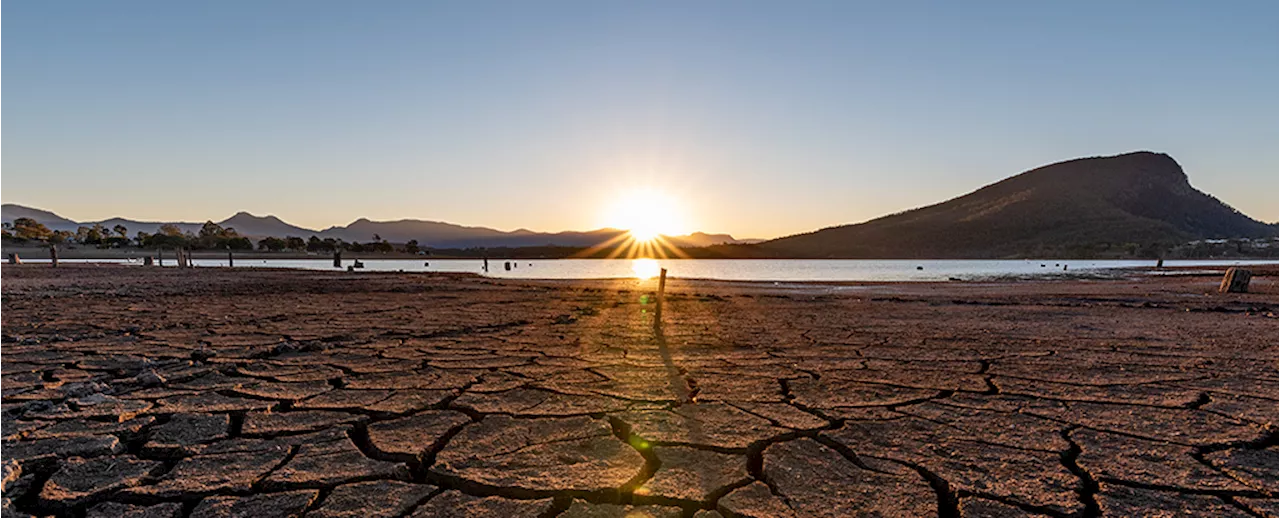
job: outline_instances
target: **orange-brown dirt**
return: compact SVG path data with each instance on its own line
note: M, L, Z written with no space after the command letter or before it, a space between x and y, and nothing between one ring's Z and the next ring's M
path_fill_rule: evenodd
M1100 280L894 284L783 284L670 280L661 333L651 327L653 281L497 281L476 276L235 269L169 269L97 265L23 265L3 267L3 515L101 516L587 516L1275 516L1277 469L1277 295L1275 274L1254 277L1251 294L1217 294L1218 276L1197 275Z

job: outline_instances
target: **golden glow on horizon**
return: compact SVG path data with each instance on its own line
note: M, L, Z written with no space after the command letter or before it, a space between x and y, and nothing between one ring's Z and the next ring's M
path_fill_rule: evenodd
M606 224L611 227L628 231L634 240L642 242L652 241L664 235L678 235L687 232L682 210L672 197L662 192L651 189L635 189L620 196L609 209L606 218Z
M606 241L589 248L575 255L575 257L639 260L633 263L633 271L639 279L644 280L658 275L659 267L655 259L690 257L665 236L688 234L688 223L677 199L665 192L646 188L632 188L620 192L602 212L604 226L625 231Z

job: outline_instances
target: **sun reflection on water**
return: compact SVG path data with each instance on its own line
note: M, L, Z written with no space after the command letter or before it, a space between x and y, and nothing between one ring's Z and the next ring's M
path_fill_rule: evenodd
M646 280L658 276L660 272L660 267L657 261L649 258L638 258L632 260L632 270L636 277L641 280Z

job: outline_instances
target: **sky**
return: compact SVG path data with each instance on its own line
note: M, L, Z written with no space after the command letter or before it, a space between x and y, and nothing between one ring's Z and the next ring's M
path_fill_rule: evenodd
M1040 165L1078 157L1148 150L1168 153L1182 165L1194 185L1262 221L1280 220L1276 1L870 2L613 2L554 0L546 2L281 1L123 2L7 2L2 16L3 102L0 199L54 211L70 219L220 220L242 210L316 229L357 219L427 219L498 228L552 231L603 227L636 192L661 192L684 228L764 239L859 221L951 198Z

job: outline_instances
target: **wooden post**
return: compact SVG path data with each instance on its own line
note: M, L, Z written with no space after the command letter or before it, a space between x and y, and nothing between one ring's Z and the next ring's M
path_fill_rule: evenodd
M333 258L333 266L336 268L341 268L342 264L340 263L342 262L341 255L341 251L334 251Z
M21 261L17 253L9 253L8 256L8 264L21 264Z
M1157 261L1156 268L1163 268L1163 259L1161 258L1160 257Z
M143 265L146 266L151 266L154 264L154 260L152 256L148 255L149 256L144 256L143 261Z
M667 271L664 267L660 271L656 305L654 316L654 327L656 331L662 327L662 313L665 296L665 287Z
M1231 267L1226 272L1220 285L1219 290L1220 293L1247 293L1252 274L1250 270L1242 269L1235 267Z
M163 266L163 249L158 247L157 252L157 262L158 266Z
M49 251L50 249L50 255L52 267L56 268L58 265L58 259L57 248L54 246L50 246Z
M230 267L234 267L233 254L232 250L228 250L228 266Z

